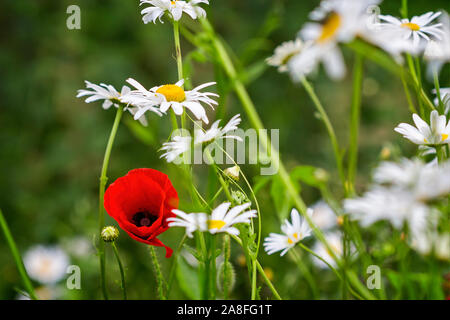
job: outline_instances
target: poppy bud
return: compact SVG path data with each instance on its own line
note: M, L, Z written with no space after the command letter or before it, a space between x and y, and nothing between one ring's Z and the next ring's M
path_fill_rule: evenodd
M102 236L103 241L108 242L113 242L117 239L119 235L119 231L116 227L112 226L106 226L108 227L104 227L101 233L101 238Z

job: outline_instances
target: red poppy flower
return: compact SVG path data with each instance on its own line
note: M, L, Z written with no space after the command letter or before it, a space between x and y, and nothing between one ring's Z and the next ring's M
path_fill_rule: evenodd
M170 257L172 253L172 249L166 246L156 237L168 229L167 218L176 216L172 212L172 210L178 208L178 195L167 175L156 170L143 168L131 170L127 175L119 178L109 186L105 193L104 200L104 206L108 214L117 221L120 227L128 233L131 238L150 245L166 247L166 257Z

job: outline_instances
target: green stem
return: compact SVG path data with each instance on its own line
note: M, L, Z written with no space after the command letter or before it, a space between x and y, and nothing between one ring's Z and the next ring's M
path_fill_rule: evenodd
M444 114L445 112L445 107L443 103L440 91L440 87L437 70L433 70L433 76L436 93L436 94L438 101L438 110L440 114Z
M178 76L178 80L180 80L184 79L183 67L183 63L181 49L180 41L179 22L177 21L173 21L173 30L175 46L176 53L177 69ZM184 111L181 117L181 127L185 129L185 114Z
M319 293L315 282L312 275L311 274L307 267L303 262L298 254L295 250L289 250L289 253L292 257L298 266L302 274L305 278L309 285L310 286L313 297L313 299L318 299L319 297Z
M178 256L185 241L187 237L185 233L177 248L175 252L174 253L174 258L169 275L168 286L167 293L168 298L172 287L173 281L175 275L175 271L177 266Z
M107 174L111 153L114 142L118 129L123 113L123 106L119 106L117 110L114 122L107 144L104 156L101 172L99 188L99 201L98 216L98 220L99 236L103 228L105 219L104 216L104 196L106 185L108 179ZM104 298L108 300L108 295L106 285L106 266L105 255L104 251L105 245L103 241L99 241L99 245L98 252L100 265L101 281L101 285Z
M234 89L252 125L258 132L258 137L262 145L266 151L270 151L270 158L274 168L278 168L278 174L284 186L293 200L296 207L311 227L316 236L326 247L331 253L333 259L337 260L336 256L330 247L322 233L314 224L311 219L306 213L307 207L293 183L283 163L280 161L279 152L273 148L270 139L264 134L262 134L264 127L254 104L245 88L244 84L240 81L232 61L223 44L217 37L211 25L208 20L204 18L200 20L205 31L210 35L210 39L215 50L218 58L228 76L234 83Z
M280 296L268 277L267 276L264 271L263 267L261 265L257 259L256 261L256 266L258 271L263 278L266 284L274 295L277 300L282 300L281 296ZM245 249L243 246L242 240L239 237L232 235L231 236L239 245Z
M403 86L407 100L411 113L416 113L417 115L417 111L412 100L411 95L409 90L408 85L406 81L404 71L401 76L401 78Z
M358 156L358 143L361 107L361 97L363 74L363 59L360 54L356 54L353 77L353 92L351 108L350 133L349 161L348 166L348 178L349 192L352 196L355 192L355 180L357 168Z
M300 76L301 82L316 108L319 113L321 118L324 123L330 139L332 146L339 175L343 186L346 190L347 188L343 166L342 162L342 158L339 146L335 132L330 120L324 108L314 90L311 85L304 76Z
M111 245L113 249L119 268L121 277L121 286L123 294L123 299L126 300L127 300L127 295L126 286L124 269L121 261L117 247L115 244L115 242L111 242Z
M150 245L149 248L155 275L157 284L157 289L158 295L160 300L166 300L166 297L164 292L165 282L159 263L154 247Z
M14 240L7 223L4 217L1 208L0 210L0 226L6 239L8 245L15 262L17 268L24 285L31 299L35 300L39 299L38 298L35 293L33 286L24 266L23 262Z
M223 240L223 253L224 257L223 274L223 294L224 300L227 300L229 296L230 284L231 286L230 280L228 276L229 271L228 271L230 255L231 255L230 240L230 236L226 233Z

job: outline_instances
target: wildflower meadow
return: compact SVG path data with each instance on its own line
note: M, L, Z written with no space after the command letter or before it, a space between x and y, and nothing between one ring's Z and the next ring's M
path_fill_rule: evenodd
M217 0L49 1L6 1L0 5L3 28L0 61L2 72L0 126L0 299L11 300L317 300L450 300L450 8L447 0L414 1L348 0L281 0L221 1ZM232 309L235 314L270 311L255 309Z

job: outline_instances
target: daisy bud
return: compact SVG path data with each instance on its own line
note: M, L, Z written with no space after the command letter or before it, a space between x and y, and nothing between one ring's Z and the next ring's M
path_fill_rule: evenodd
M113 242L117 239L119 235L119 231L116 227L112 226L106 226L108 227L104 227L101 233L101 238L102 236L103 241L108 242Z
M325 182L328 181L329 177L329 175L327 171L323 169L319 168L315 170L314 174L315 178L321 182Z
M245 194L238 190L232 190L231 195L232 198L234 203L235 203L238 205L240 205L246 202L248 202L247 198Z
M228 177L236 181L240 180L239 179L240 169L240 167L236 165L235 166L228 168L224 170L224 174Z

